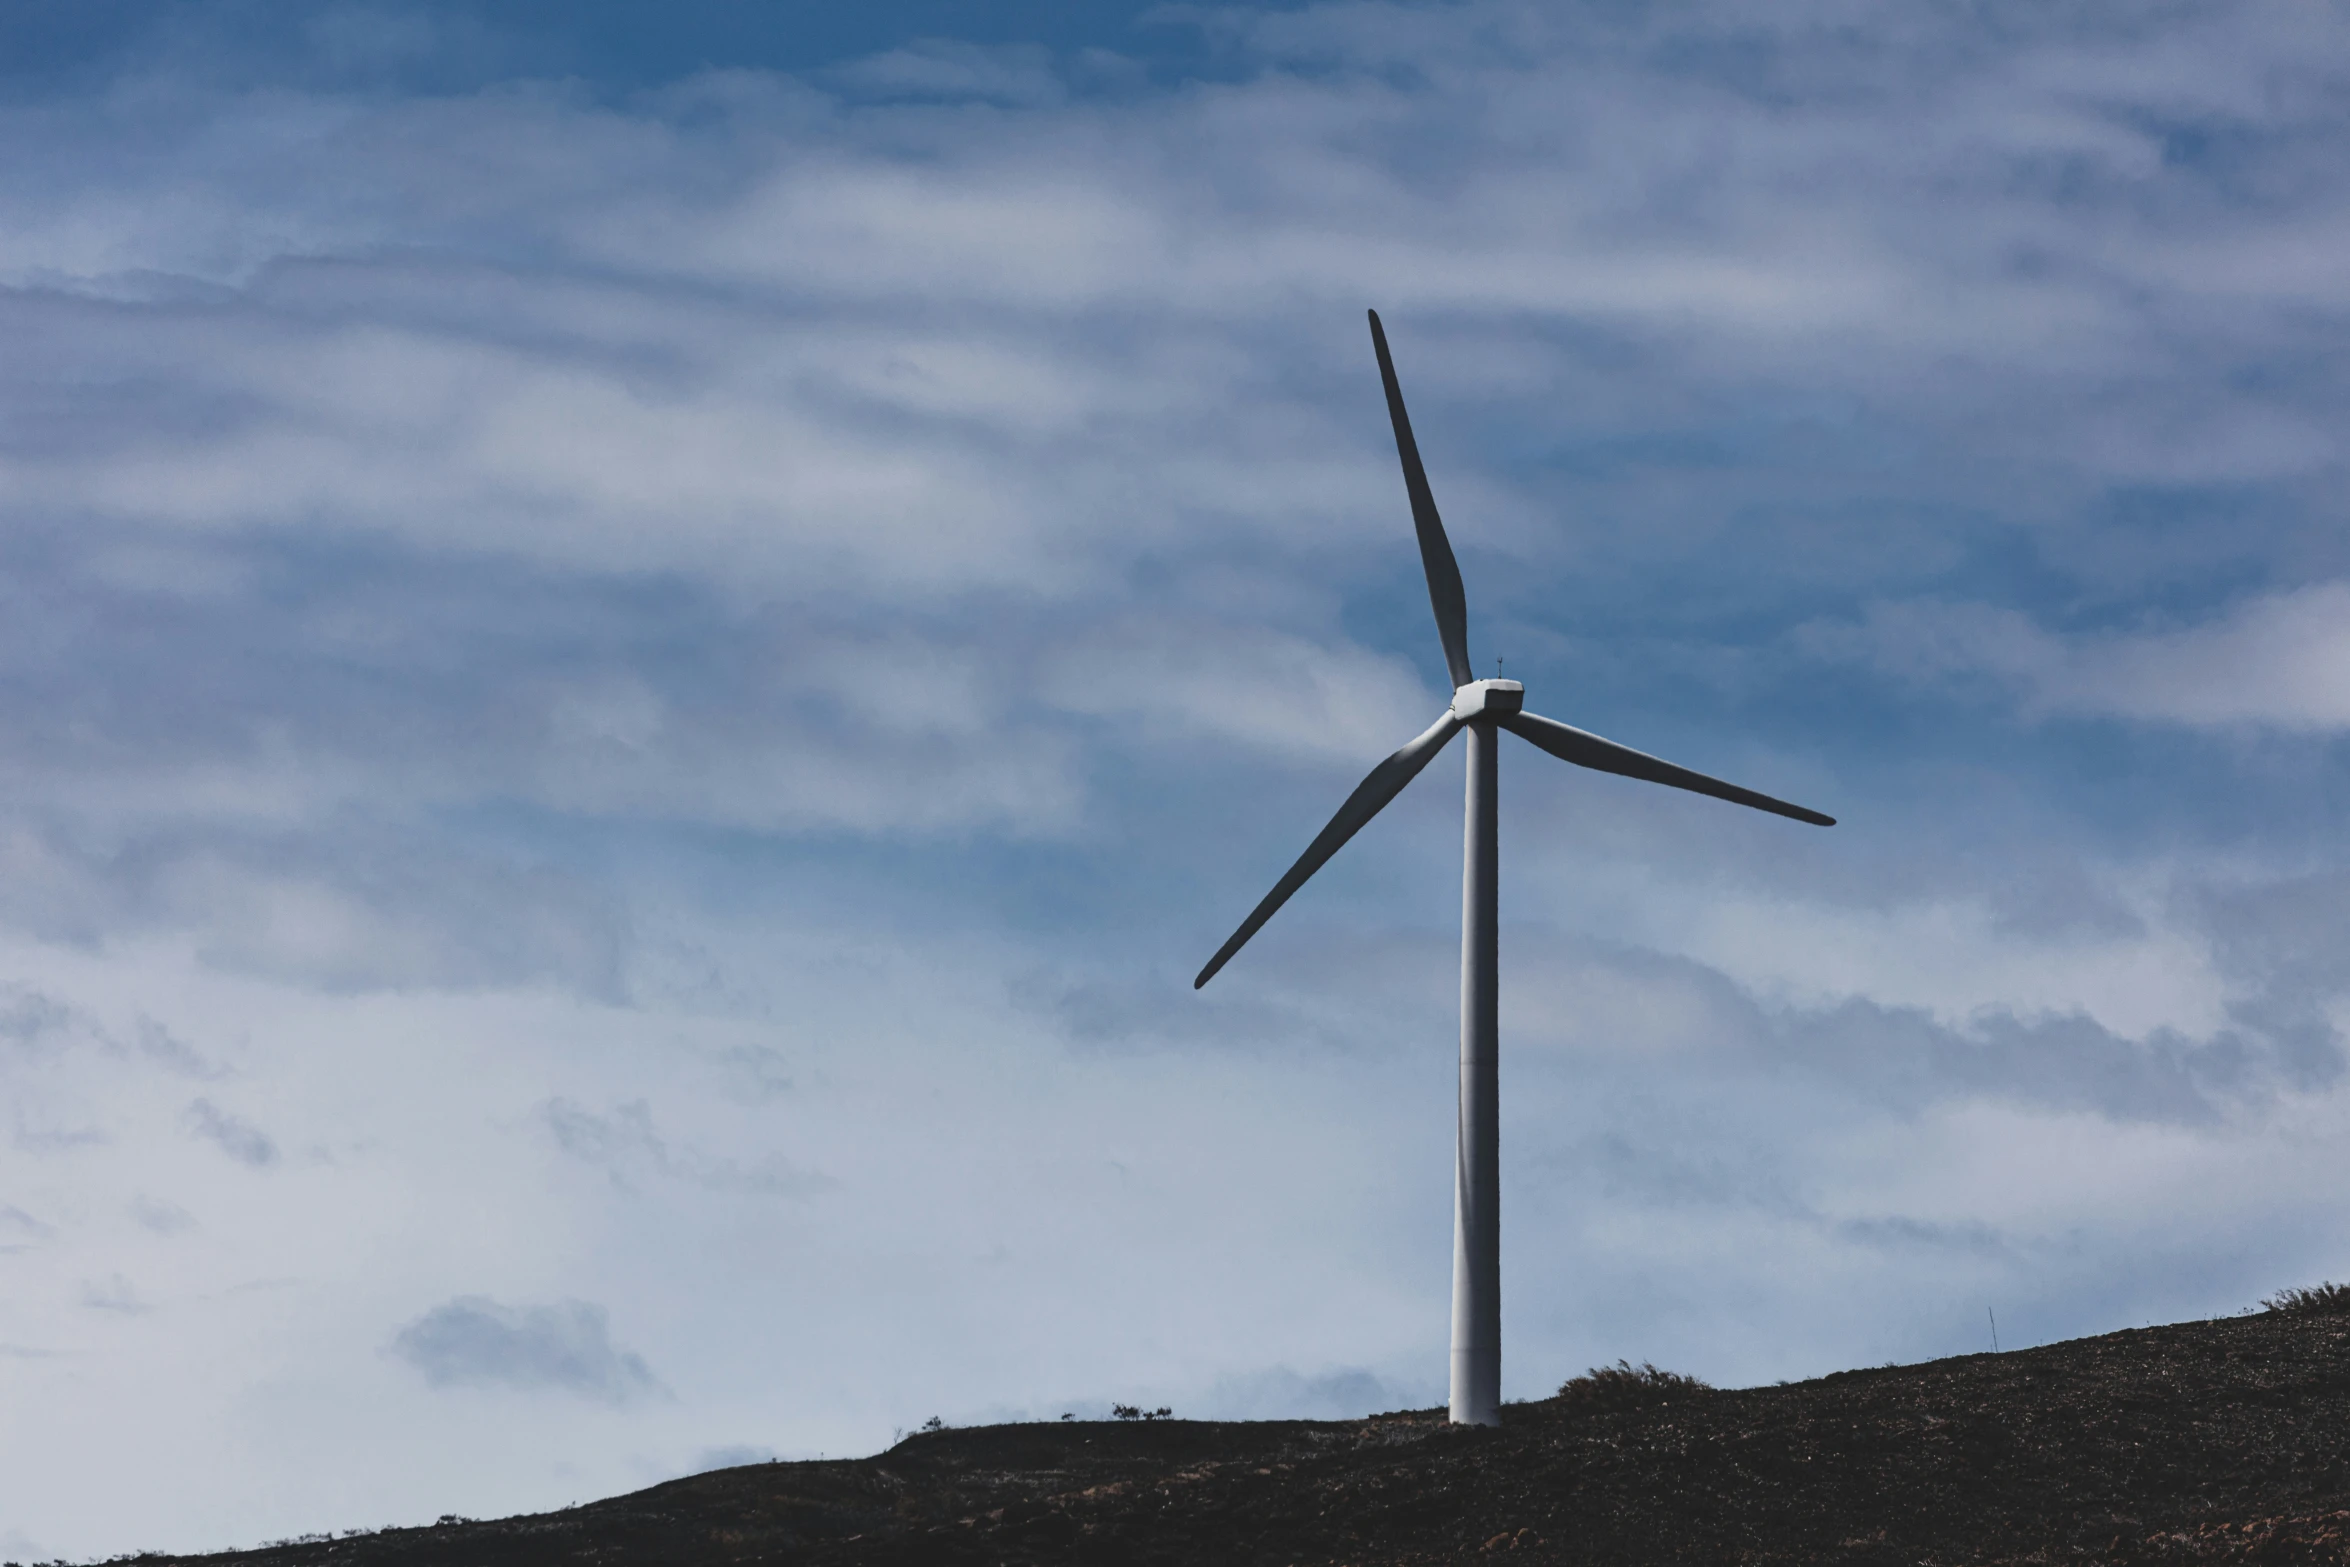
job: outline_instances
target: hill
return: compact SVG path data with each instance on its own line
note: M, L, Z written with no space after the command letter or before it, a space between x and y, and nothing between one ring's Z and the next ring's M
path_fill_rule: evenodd
M712 1472L560 1513L294 1542L222 1556L142 1559L241 1567L715 1567L719 1564L1138 1563L1754 1563L2350 1563L2350 1312L2284 1312L2136 1330L2015 1352L1835 1374L1807 1383L1721 1391L1618 1378L1574 1383L1572 1396L1508 1406L1499 1430L1453 1429L1433 1410L1341 1422L1023 1424L919 1434L868 1460L757 1465Z

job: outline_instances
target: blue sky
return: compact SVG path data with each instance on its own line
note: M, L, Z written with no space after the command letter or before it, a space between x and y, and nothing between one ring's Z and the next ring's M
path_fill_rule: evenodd
M750 1455L872 1452L901 1428L1168 1403L1185 1415L1332 1415L1442 1398L1459 897L1457 751L1439 762L1200 994L1188 979L1368 768L1442 708L1444 679L1362 314L1382 311L1468 585L1474 655L1504 659L1538 711L1841 817L1827 832L1503 750L1505 1395L1623 1356L1737 1384L1987 1348L1986 1308L2009 1346L2239 1307L2349 1268L2343 744L2350 721L2350 537L2342 526L2350 27L2293 4L1895 12L1814 6L863 7L12 6L0 24L0 1403L0 1555L91 1555L556 1506Z
M712 69L794 72L820 70L924 40L983 46L1114 53L1150 76L1197 80L1215 75L1226 29L1208 23L1209 10L1153 4L1103 3L1077 7L1022 0L976 6L937 0L849 8L803 3L746 4L741 0L685 0L659 6L553 4L546 0L496 0L386 7L95 0L71 7L15 6L0 21L7 84L28 99L73 95L131 72L158 70L224 84L463 91L518 78L571 79L601 94L624 95ZM1298 9L1295 5L1251 7L1257 16Z

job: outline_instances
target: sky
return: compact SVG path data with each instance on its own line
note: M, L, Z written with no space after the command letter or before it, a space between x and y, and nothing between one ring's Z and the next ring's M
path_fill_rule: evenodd
M1471 653L1547 715L1839 817L1826 831L1502 747L1504 1396L1530 1399L1619 1356L1736 1386L1990 1349L2184 1319L2350 1272L2350 851L2350 550L2342 437L2350 306L2350 19L2322 4L1339 4L1296 6L3 3L0 32L0 1558L91 1557L559 1507L733 1461L873 1453L906 1429L1168 1405L1185 1417L1332 1416L1442 1402L1448 1337L1461 748L1453 747L1200 993L1189 980L1367 770L1443 710L1446 683L1363 315L1381 311L1468 587Z

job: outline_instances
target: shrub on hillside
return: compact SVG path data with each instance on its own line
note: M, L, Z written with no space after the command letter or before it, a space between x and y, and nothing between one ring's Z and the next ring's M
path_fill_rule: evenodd
M1571 1408L1596 1412L1609 1412L1650 1407L1681 1397L1692 1397L1714 1391L1709 1384L1697 1378L1662 1370L1647 1362L1636 1368L1621 1358L1613 1367L1596 1367L1565 1382L1558 1391L1557 1400Z
M2350 1314L2350 1284L2325 1282L2313 1287L2285 1289L2262 1303L2270 1313L2291 1315Z

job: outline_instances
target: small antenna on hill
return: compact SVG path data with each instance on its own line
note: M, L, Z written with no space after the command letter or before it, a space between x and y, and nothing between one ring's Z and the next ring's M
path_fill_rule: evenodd
M1994 1353L1999 1353L1999 1347L1995 1311L1987 1305L1987 1315L1989 1316Z

